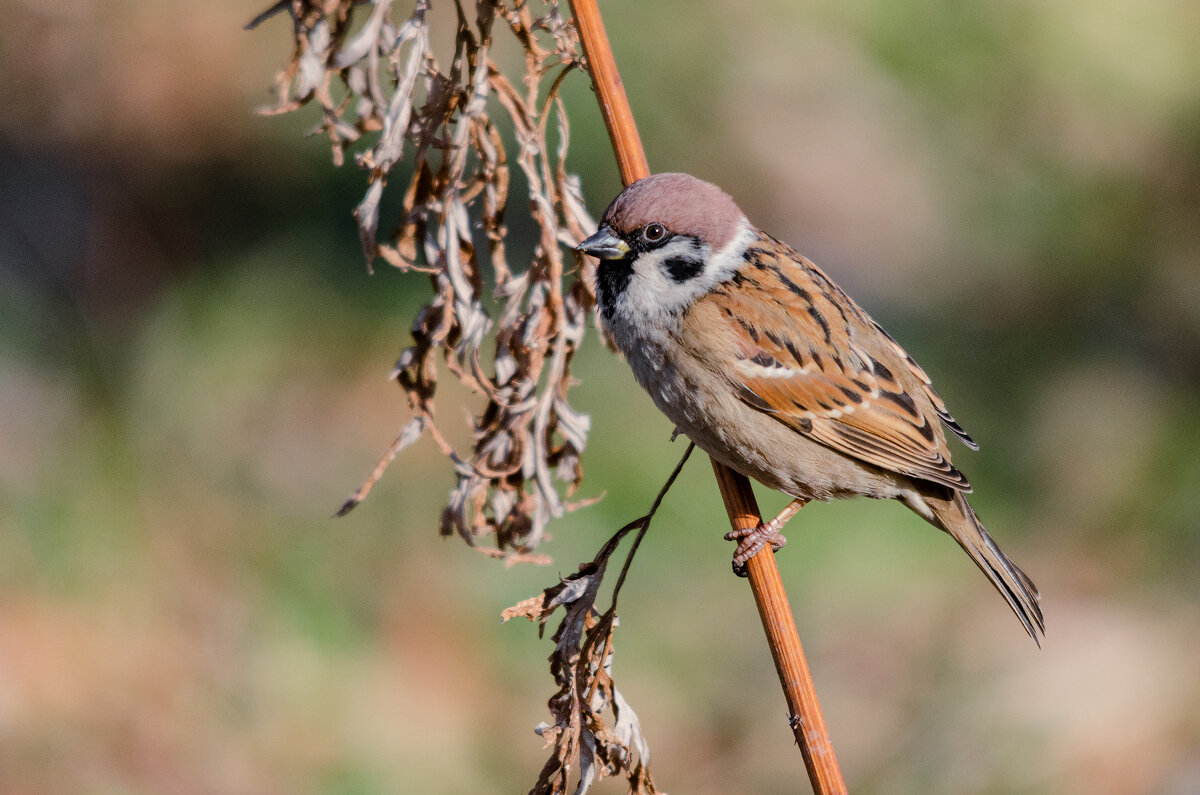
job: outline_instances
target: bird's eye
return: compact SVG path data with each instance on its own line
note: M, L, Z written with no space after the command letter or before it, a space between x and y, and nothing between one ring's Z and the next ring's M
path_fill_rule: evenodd
M652 223L643 228L642 232L642 236L645 241L651 243L656 243L661 241L665 238L667 231L665 227L660 223Z

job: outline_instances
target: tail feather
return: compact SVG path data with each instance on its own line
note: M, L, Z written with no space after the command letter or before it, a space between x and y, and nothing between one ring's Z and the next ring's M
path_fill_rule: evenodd
M1018 566L1001 551L981 523L961 492L955 492L948 500L926 496L924 501L932 510L935 523L953 537L989 579L1008 604L1033 640L1040 646L1040 639L1044 634L1044 618L1039 604L1040 594L1035 584Z

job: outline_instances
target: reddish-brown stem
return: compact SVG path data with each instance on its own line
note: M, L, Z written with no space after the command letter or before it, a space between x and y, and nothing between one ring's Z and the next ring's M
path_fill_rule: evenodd
M846 789L828 733L772 549L768 544L747 563L749 580L788 704L791 727L802 752L814 792L818 795L845 794ZM569 0L587 59L599 105L611 139L623 183L627 185L650 174L642 146L595 0ZM720 491L734 529L753 527L762 522L749 479L713 460L713 466Z
M770 543L747 562L748 576L771 651L788 704L791 727L803 755L814 792L822 795L847 792L820 706L815 687L798 634L790 606ZM761 523L761 515L749 481L745 477L712 460L721 494L733 529L753 528Z
M583 45L599 106L611 140L623 184L627 185L650 174L647 161L601 17L595 0L571 0L571 6L577 28Z

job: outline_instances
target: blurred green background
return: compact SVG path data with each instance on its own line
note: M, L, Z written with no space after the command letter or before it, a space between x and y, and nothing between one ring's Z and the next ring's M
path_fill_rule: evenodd
M30 793L525 792L545 758L532 727L547 717L549 643L523 622L499 626L498 613L588 559L611 530L644 511L682 450L621 363L590 337L576 367L578 404L594 416L584 493L604 500L551 526L554 568L505 568L434 531L453 473L430 443L405 450L366 503L342 521L329 519L407 418L401 392L386 379L428 285L422 277L364 270L350 213L365 185L355 168L332 169L312 111L273 120L254 116L291 47L286 18L240 30L267 2L0 0L0 625L0 791ZM897 504L810 505L792 525L781 563L845 775L855 793L1200 793L1200 7L1193 0L992 2L609 2L602 6L654 170L688 170L725 186L755 221L818 261L914 353L983 450L954 452L977 488L973 502L1000 543L1041 585L1048 635L1040 652L956 546ZM616 681L642 718L659 786L674 793L805 792L804 774L746 583L730 576L724 516L706 460L697 456L668 500L630 575L617 637ZM575 168L597 215L620 186L585 77L568 80Z

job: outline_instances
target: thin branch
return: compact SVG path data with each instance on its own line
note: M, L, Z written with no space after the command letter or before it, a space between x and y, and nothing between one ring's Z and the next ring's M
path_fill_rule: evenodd
M643 518L641 527L631 547L614 588L611 611L615 613L618 596L626 578L629 568L638 549L649 528L650 522L660 506L668 491L674 483L695 448L694 442L689 442L688 446L680 460L655 499L647 515Z
M609 132L623 183L627 185L650 174L647 161L601 17L595 0L571 0L571 6L584 50L603 119Z

